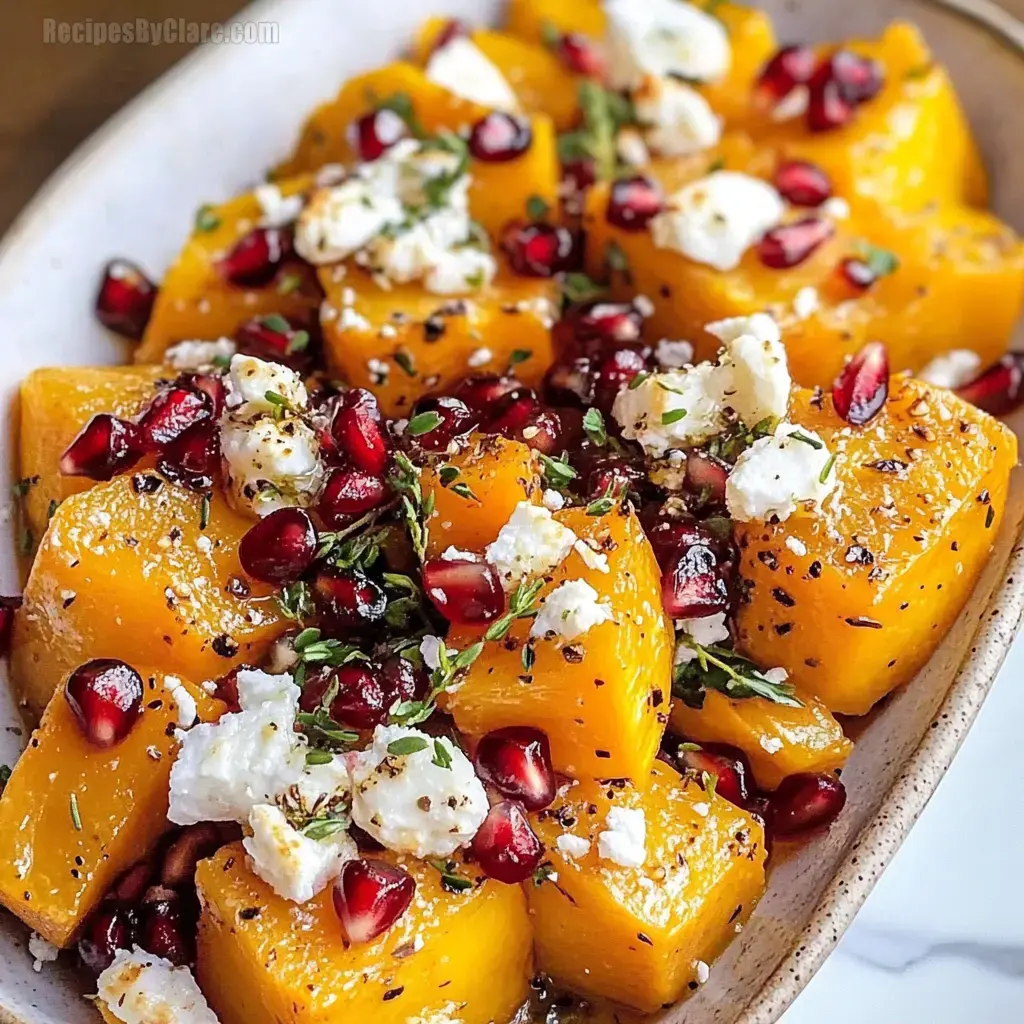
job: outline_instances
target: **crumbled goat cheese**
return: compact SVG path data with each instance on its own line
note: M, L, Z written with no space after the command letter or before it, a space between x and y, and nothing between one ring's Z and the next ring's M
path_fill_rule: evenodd
M506 589L512 589L525 577L544 574L560 564L568 555L577 539L575 534L554 519L550 510L524 501L518 504L507 523L501 528L495 541L486 548L486 559L495 567Z
M515 111L519 105L514 91L500 70L480 49L472 40L464 36L457 36L433 53L426 67L426 74L429 80L443 87L461 98L483 106L506 111Z
M466 755L446 737L435 738L417 730L395 726L378 726L374 733L372 746L353 757L352 767L352 820L387 848L419 857L446 857L462 846L468 845L485 819L489 805L484 789ZM389 745L403 742L423 745L411 753L390 753ZM435 744L442 746L451 762L447 768L435 763Z
M614 620L613 612L607 603L599 602L597 591L584 580L578 579L563 582L546 598L530 629L530 637L551 636L571 641L584 634L594 627Z
M726 490L727 507L732 518L739 521L767 520L774 516L782 522L804 503L820 504L836 486L835 468L829 466L831 455L820 437L815 432L787 423L779 424L773 436L759 439L740 455L727 481Z
M28 950L33 959L33 970L38 973L42 971L44 964L54 962L58 959L60 951L58 947L49 942L37 933L33 932L29 935Z
M650 221L650 229L655 245L659 248L676 251L697 262L709 265L721 271L731 270L738 266L746 251L783 217L785 206L778 192L768 183L740 172L721 170L688 184L667 198L664 211Z
M173 676L166 676L165 684L177 708L177 725L183 729L189 729L196 722L198 715L198 708L195 700L181 680Z
M229 409L237 409L245 404L247 414L274 412L279 407L266 397L269 393L276 395L293 407L304 408L308 402L308 394L300 376L294 371L280 363L261 360L251 356L236 354L231 358L227 395L225 403Z
M451 561L479 561L479 556L475 553L461 550L452 545L443 551L440 556L442 560Z
M427 668L435 672L440 666L440 653L443 641L439 637L432 635L426 635L422 640L419 646L420 653ZM458 653L456 649L445 648L445 652L453 656Z
M298 193L285 197L278 186L272 183L263 183L255 186L254 193L260 206L262 215L259 224L264 227L280 228L292 224L300 214L304 204L304 196Z
M683 368L693 362L694 352L693 345L687 341L677 341L662 339L657 343L654 353L655 359L662 368L673 369Z
M209 1007L190 970L186 967L177 967L168 961L137 948L118 950L112 963L98 978L98 999L104 1006L110 1017L125 1024L218 1024L218 1019Z
M676 0L606 0L605 9L608 20L607 48L609 55L610 84L616 89L636 89L647 75L662 77L674 76L690 81L709 81L719 79L727 73L731 64L731 48L728 34L722 22L691 4Z
M763 677L773 684L780 685L786 683L789 677L789 672L784 668L778 667L762 672Z
M785 545L789 551L801 558L807 554L807 548L803 541L793 536L788 536L785 541Z
M574 543L574 549L588 568L606 574L610 572L608 557L605 553L597 550L584 540L580 539Z
M644 167L650 163L651 155L643 135L640 130L632 127L625 127L620 130L616 138L616 151L621 161L630 167Z
M589 853L591 846L590 840L569 833L565 833L558 836L555 842L556 849L567 858L575 860L583 858Z
M721 135L721 121L701 94L691 87L674 79L648 76L632 97L638 121L646 127L645 138L647 146L662 157L675 157L693 154L717 145Z
M707 325L706 330L724 342L725 347L720 359L718 375L723 404L731 407L745 424L752 427L767 418L782 419L787 413L792 383L788 368L786 352L778 326L773 319L764 313L745 318L733 318Z
M711 646L729 640L730 636L725 613L717 613L701 618L688 618L675 621L676 629L690 638L701 646ZM697 658L697 653L682 640L677 645L675 655L675 665L687 664Z
M793 300L793 310L796 317L800 320L806 320L820 308L820 298L817 289L810 286L806 286L798 290Z
M606 818L607 830L598 834L598 852L601 857L624 867L641 867L646 859L646 821L643 809L632 809L613 806L608 811Z
M951 389L960 387L974 380L978 375L981 368L981 358L975 351L964 349L954 349L932 359L919 373L919 379L935 386Z
M759 738L759 745L764 751L770 755L774 755L784 748L783 740L778 737L770 737L762 734Z
M223 337L215 341L188 340L180 342L167 349L164 355L164 361L178 370L201 370L231 359L237 351L236 343L229 338Z
M708 964L702 960L698 960L694 963L696 979L698 984L702 985L706 983L710 976L710 968Z
M841 221L849 219L851 211L848 201L840 197L830 197L819 208L820 212L827 217L836 221Z
M311 899L339 874L345 862L358 857L358 849L346 831L341 830L323 839L310 838L294 828L278 806L262 804L252 808L248 821L252 834L242 840L255 872L282 898L301 904Z
M467 359L467 365L472 368L479 368L484 366L491 362L494 358L493 353L490 349L484 347L478 348L472 351Z
M551 511L558 511L565 507L566 501L565 497L558 491L551 489L545 489L542 495L542 503L544 507Z

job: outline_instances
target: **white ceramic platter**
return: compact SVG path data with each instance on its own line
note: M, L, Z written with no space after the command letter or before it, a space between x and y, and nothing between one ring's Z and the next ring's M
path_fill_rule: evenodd
M496 0L384 0L356 5L349 0L264 0L242 15L246 20L278 22L279 44L212 47L192 56L115 118L66 164L16 223L0 251L0 313L4 358L0 379L0 403L12 410L20 379L36 366L121 362L126 354L92 322L91 306L99 268L112 255L130 256L158 275L178 249L198 204L240 192L289 149L304 115L316 102L332 94L346 76L381 63L402 46L421 17L440 12L481 20L497 16ZM844 776L851 795L847 810L832 831L774 870L769 893L696 998L664 1016L674 1024L764 1024L776 1020L828 954L927 801L979 708L1019 624L1024 604L1024 553L1014 548L1024 516L1024 485L1018 477L995 555L967 610L922 675L872 719ZM951 70L993 173L995 209L1019 230L1024 229L1024 178L1010 173L1024 130L1024 32L1019 22L986 0L767 0L782 41L877 33L894 16L914 19ZM96 1024L75 971L59 966L33 973L22 926L4 914L0 919L0 1020L20 1024ZM0 761L13 761L19 746L19 718L0 685ZM0 542L0 589L9 594L19 587L12 540ZM9 430L0 437L0 459L12 479L16 474Z

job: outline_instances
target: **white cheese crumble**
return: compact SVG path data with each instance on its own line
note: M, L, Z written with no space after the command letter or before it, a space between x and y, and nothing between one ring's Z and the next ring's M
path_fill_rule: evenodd
M28 950L33 959L33 970L38 973L42 971L44 964L54 962L58 959L60 951L58 947L54 945L37 933L31 932L28 941Z
M427 668L435 672L440 666L440 653L443 642L439 637L432 635L427 635L422 640L419 646L420 653ZM456 649L445 648L445 652L453 656L458 653Z
M807 554L807 548L803 541L798 538L792 536L788 536L785 541L785 545L787 549L797 556L802 557Z
M677 630L689 637L702 646L710 646L729 640L730 636L725 613L716 613L710 616L677 620L675 624ZM687 664L697 657L697 653L684 642L678 642L675 654L675 665Z
M651 155L643 135L638 129L631 127L622 128L616 137L616 151L621 161L631 167L644 167L650 163Z
M485 366L492 361L494 357L492 351L485 347L474 349L467 358L467 365L472 368L479 368Z
M276 362L265 361L251 356L236 354L231 358L225 404L230 409L236 409L244 405L248 414L259 412L271 413L278 407L266 396L272 392L293 407L304 408L308 402L308 394L300 376L288 367Z
M545 489L542 495L542 503L544 507L551 511L558 511L565 507L566 500L563 494L557 490L549 489Z
M656 247L676 251L695 261L722 271L735 269L748 249L762 238L767 230L779 223L785 211L785 204L777 191L765 181L739 172L723 170L714 172L683 187L667 199L664 211L650 221L650 230Z
M190 729L195 723L198 716L198 708L195 700L181 680L173 676L166 676L165 685L177 708L177 725L183 729Z
M579 538L574 544L574 549L588 568L606 574L610 572L608 557L604 552L596 550L590 543Z
M818 505L831 493L836 483L835 466L829 466L832 456L822 440L815 432L787 423L781 423L773 436L759 439L740 455L726 483L726 499L728 510L733 519L744 522L769 519L774 516L780 521L785 520L804 503Z
M657 344L654 351L655 359L661 367L668 369L676 369L685 367L693 362L694 352L693 346L689 341L662 339Z
M135 947L131 950L118 950L112 964L98 978L98 997L112 1018L127 1024L218 1024L218 1019L209 1007L190 970L186 967L176 967L168 961Z
M638 121L646 127L645 137L646 145L653 151L663 157L674 157L690 155L717 145L721 135L721 121L704 97L692 87L673 79L647 76L632 97Z
M480 49L473 41L465 36L456 36L432 54L426 68L426 74L429 80L462 98L483 106L506 111L518 110L518 101L512 88L501 71Z
M762 734L759 738L759 744L762 749L770 755L774 755L783 749L784 743L779 737L770 737Z
M697 960L694 964L697 983L701 985L706 983L710 976L710 968L708 964L701 960Z
M731 62L731 48L728 34L722 22L689 3L671 0L606 0L604 6L608 21L607 45L611 86L618 89L635 89L647 74L663 78L673 74L685 80L708 81L719 79L728 72Z
M164 354L164 361L178 370L186 371L206 369L231 359L237 351L236 343L229 338L223 337L215 341L191 340L182 341L168 348Z
M442 560L451 561L479 561L479 556L475 553L461 550L452 545L442 552L440 556Z
M777 323L767 314L756 314L750 317L732 318L707 325L706 330L724 342L725 348L720 358L718 377L723 404L731 407L745 424L752 427L767 418L782 419L787 413L792 383L788 368L786 352Z
M598 592L584 580L578 579L563 582L548 595L530 629L530 637L554 637L571 641L584 634L594 627L614 620L612 608L606 603L598 601Z
M919 379L935 386L951 389L960 387L974 380L978 375L981 368L981 358L975 351L964 349L954 349L932 359L918 374Z
M835 221L843 221L849 219L851 213L851 209L847 200L841 197L830 197L821 205L820 210L825 216Z
M601 857L624 867L641 867L646 859L646 821L643 809L632 809L613 806L608 811L606 818L607 830L598 834L598 852Z
M555 842L556 849L567 858L575 860L585 857L591 849L591 842L587 839L567 832L558 836Z
M255 187L254 194L260 206L262 215L259 224L264 227L281 228L289 225L295 221L304 206L304 198L301 192L285 197L277 185L272 183L262 183Z
M487 815L489 807L485 791L466 755L446 737L435 738L417 730L395 726L379 726L375 729L372 746L352 759L351 774L353 790L352 820L387 848L419 857L447 857L460 847L469 844ZM451 762L447 768L435 763L435 744L441 746ZM391 753L388 746L404 743L420 747L409 753Z
M575 533L555 520L550 509L524 501L518 503L507 523L501 528L496 539L486 548L485 557L496 569L506 589L512 589L525 577L544 574L560 564L568 555L577 539Z
M820 298L817 289L811 286L805 286L798 290L793 300L793 313L800 320L805 320L812 316L820 307Z

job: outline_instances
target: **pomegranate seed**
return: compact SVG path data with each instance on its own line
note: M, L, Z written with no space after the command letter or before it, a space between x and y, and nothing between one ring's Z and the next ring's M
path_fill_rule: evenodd
M847 50L837 50L815 72L815 79L822 78L836 82L845 100L853 104L861 104L874 98L881 90L884 84L884 69L880 63Z
M849 286L858 291L865 291L877 281L877 275L868 262L857 257L846 257L839 264L839 274Z
M126 908L106 907L100 909L88 924L78 944L79 955L84 966L95 974L101 973L111 965L118 951L124 949L130 949L135 942L135 921L133 912Z
M117 258L106 265L95 302L95 315L102 325L118 334L136 341L141 339L148 324L157 293L156 287L137 265Z
M292 234L284 229L267 227L254 229L240 239L234 246L218 263L218 269L222 277L230 284L242 287L260 287L269 283L275 275L281 263L292 252Z
M624 389L642 372L646 369L646 361L640 353L630 348L622 348L607 355L595 368L593 383L594 404L606 414L610 413L617 394Z
M176 383L203 391L210 399L212 404L212 419L218 419L223 411L227 393L223 377L216 374L182 373Z
M642 340L644 318L634 304L612 303L598 300L576 307L569 312L565 319L573 342L580 346L586 355L595 355L601 349L637 344Z
M815 164L806 161L794 160L777 166L774 177L774 185L785 200L793 205L807 207L817 207L830 198L832 193L831 184L825 172Z
M360 161L368 162L377 160L401 140L409 135L408 125L395 111L386 107L382 107L364 115L351 124L348 131L348 142Z
M569 185L572 191L582 193L595 184L597 175L595 162L587 159L582 159L565 163L562 168L562 180Z
M188 933L176 893L167 890L171 898L147 901L144 905L138 939L139 945L150 954L164 958L177 966L188 966L194 959L194 949L192 940Z
M515 221L506 228L502 237L502 247L514 272L523 276L549 278L560 272L572 269L577 255L574 236L566 227L544 223L526 223Z
M240 353L265 360L280 362L296 368L303 368L308 362L308 352L310 344L310 333L296 321L274 314L269 316L255 317L244 322L236 330L234 337Z
M701 746L698 750L680 748L679 756L682 765L696 774L699 779L704 772L715 777L716 781L715 792L737 806L746 807L749 797L748 779L752 776L745 756L741 751L725 746Z
M135 464L142 456L144 451L142 438L136 425L104 413L93 416L63 454L59 464L61 474L68 476L84 476L94 480L106 481Z
M721 565L728 560L728 552L704 524L693 519L673 519L664 515L664 506L660 504L645 507L640 514L646 534L651 544L660 567L663 571L674 563L677 554L681 549L701 545L711 549ZM647 511L655 507L659 513L652 517Z
M853 117L854 106L846 97L840 84L832 78L812 82L810 87L807 111L807 126L813 132L824 132L839 128L847 124Z
M132 667L121 661L110 659L93 659L72 672L65 683L65 697L85 736L97 747L108 748L123 740L132 729L140 713L143 699L143 682L141 677Z
M833 775L802 773L786 777L770 799L770 818L773 831L784 836L791 836L827 827L838 817L846 803L847 792L841 781Z
M483 412L505 394L521 386L514 377L491 375L477 375L464 378L454 390L454 396L475 412Z
M865 425L882 409L888 397L889 377L889 366L886 348L881 342L870 342L863 347L844 368L833 384L832 395L837 413L850 424L857 426Z
M572 32L562 35L555 48L555 52L565 67L572 73L598 79L603 79L606 71L606 62L601 52L591 39L580 33Z
M543 847L530 825L522 804L516 801L504 800L492 806L471 844L472 853L482 869L489 877L506 884L517 884L530 877L540 862L543 852Z
M413 440L419 447L427 451L442 452L456 439L466 435L477 426L479 418L461 400L448 396L425 398L416 403L405 434Z
M644 176L636 176L616 181L612 186L606 211L606 218L609 223L626 231L643 231L650 221L661 212L663 205L663 196L660 186L651 179Z
M158 391L138 418L137 425L147 446L154 449L160 449L178 439L189 429L213 417L213 402L206 392L188 386L176 385Z
M188 431L175 441L166 446L157 465L158 470L174 483L197 492L209 492L213 487L220 465L220 450L219 435L215 421L210 421Z
M164 855L161 867L161 884L171 888L192 884L196 867L199 861L214 854L223 843L221 829L214 823L201 823L183 829L173 841Z
M619 455L601 456L595 460L586 479L585 493L588 499L597 499L607 494L620 495L638 490L646 476L643 465Z
M454 18L448 20L438 33L433 43L432 52L436 52L446 46L455 39L468 37L470 33L467 25L459 19Z
M22 606L22 597L0 597L0 656L9 652L10 642L16 611Z
M353 389L342 395L331 424L331 434L339 450L359 469L378 475L384 475L390 454L390 442L385 432L379 407L375 396L364 389Z
M481 739L474 756L474 763L478 776L486 783L500 791L503 796L520 801L527 810L536 811L548 806L555 797L555 777L551 760L548 738L544 732L530 727L508 727L490 732Z
M565 448L565 437L560 414L552 410L541 410L520 430L506 436L526 444L532 449L546 455L550 455Z
M214 697L227 705L229 711L236 712L241 710L239 701L237 675L244 666L233 668L229 673L216 680Z
M241 540L238 552L241 565L249 576L263 582L279 585L293 583L303 575L314 561L318 545L317 531L307 512L297 507L286 507L274 511L251 527Z
M416 887L415 882L404 869L379 860L361 859L346 862L333 888L333 903L348 943L366 943L388 930L405 912L411 903Z
M477 160L487 163L507 162L519 157L529 149L534 139L530 120L516 115L495 111L485 116L472 127L468 141L469 153Z
M678 551L673 563L664 572L662 578L662 600L665 611L672 618L704 617L725 610L728 604L728 591L721 575L716 556L710 548L702 544L696 544Z
M687 457L685 481L688 488L692 493L702 496L708 504L724 507L726 484L731 467L726 463L712 455L695 450L690 452Z
M496 570L490 564L462 559L453 560L433 559L423 565L423 588L436 608L448 621L463 624L489 623L498 618L505 610L505 596Z
M384 591L378 584L358 570L333 572L324 571L318 574L313 584L313 596L319 611L332 627L340 629L358 629L380 621L385 613L387 601Z
M835 230L832 221L810 217L795 222L778 226L767 231L757 246L758 255L764 265L773 269L786 269L799 265L809 258L819 247L831 238Z
M128 869L117 881L106 896L110 899L125 906L132 906L140 902L146 892L150 887L154 874L154 867L149 861L143 861Z
M544 399L553 405L570 405L583 407L593 405L593 391L590 359L582 357L569 362L554 363L547 371L543 386Z
M502 434L503 436L510 437L530 423L540 410L540 404L535 392L528 387L520 386L508 392L495 402L483 427L485 432Z
M957 389L955 393L964 400L993 415L1005 415L1019 407L1024 401L1024 390L1021 385L1024 380L1024 353L1010 352L970 383Z
M817 62L816 54L810 47L799 45L792 45L779 49L761 71L755 89L755 104L764 109L771 109L787 96L796 87L807 83L813 75Z
M329 526L340 527L346 525L380 505L386 497L387 486L381 477L355 468L339 468L332 471L317 505L317 512Z
M386 705L389 709L397 699L402 701L422 698L428 692L430 685L429 675L425 669L418 668L405 658L398 655L388 655L381 664L380 669L381 682L385 693Z
M333 675L339 686L339 693L331 705L331 717L337 721L356 729L370 730L383 723L393 700L389 704L377 668L363 662L353 662L338 668Z

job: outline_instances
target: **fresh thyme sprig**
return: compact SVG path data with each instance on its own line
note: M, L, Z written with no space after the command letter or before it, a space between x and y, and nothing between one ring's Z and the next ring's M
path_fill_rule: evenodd
M803 707L802 703L794 696L794 688L791 684L771 681L749 660L728 649L712 645L702 645L685 634L678 639L696 653L696 658L676 667L672 690L674 695L691 707L702 708L706 690L713 689L733 699L763 698L777 704L792 707Z
M395 452L395 467L390 474L389 481L393 490L399 495L400 509L414 549L420 562L425 562L428 536L427 521L434 510L434 498L433 493L424 498L419 471L404 452Z

